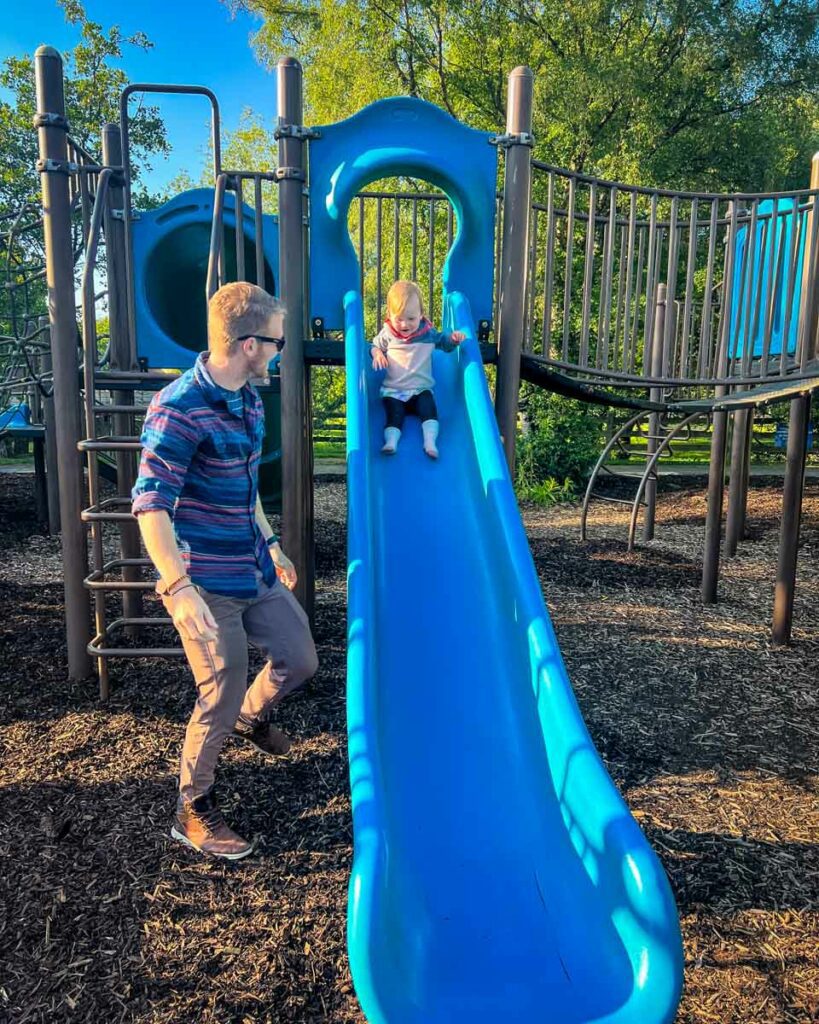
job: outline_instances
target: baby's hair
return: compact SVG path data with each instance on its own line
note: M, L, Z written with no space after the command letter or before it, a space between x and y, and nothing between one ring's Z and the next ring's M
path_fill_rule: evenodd
M386 309L388 317L400 315L404 311L410 300L414 296L418 299L419 307L422 317L424 313L424 306L422 293L420 288L415 282L407 280L396 280L389 289L386 298Z

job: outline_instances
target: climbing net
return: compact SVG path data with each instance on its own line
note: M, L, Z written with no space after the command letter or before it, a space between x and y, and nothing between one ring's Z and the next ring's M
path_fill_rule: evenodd
M51 387L48 367L49 339L45 258L42 213L38 203L29 202L15 210L0 213L0 348L0 407L4 407L25 396L35 387L42 397L49 397Z
M0 410L7 409L36 392L40 398L50 398L52 385L45 248L42 209L39 201L29 201L14 209L0 211ZM93 174L72 175L70 185L73 265L75 269L75 281L81 268L95 192L96 178ZM69 139L69 155L76 166L95 166L95 159ZM106 296L104 290L96 299L101 303ZM79 292L77 292L79 324Z

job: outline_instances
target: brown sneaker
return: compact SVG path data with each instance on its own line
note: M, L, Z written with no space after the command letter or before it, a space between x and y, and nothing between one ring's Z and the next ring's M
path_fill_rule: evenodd
M232 860L242 859L253 852L253 845L229 828L216 804L212 790L191 801L185 801L177 811L170 833L171 837L180 841L198 851L217 857Z
M249 726L240 721L235 725L233 735L250 743L258 750L268 756L278 756L287 754L291 750L292 743L289 737L279 729L267 723L259 723L254 726Z

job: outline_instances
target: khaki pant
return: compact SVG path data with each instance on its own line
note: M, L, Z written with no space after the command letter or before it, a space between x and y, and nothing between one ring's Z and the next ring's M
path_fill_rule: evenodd
M307 616L292 593L278 581L271 588L260 580L257 597L250 599L241 599L200 591L219 627L217 640L211 641L181 639L197 688L197 701L187 727L181 759L180 778L180 799L191 800L208 791L213 783L217 759L224 743L239 719L248 724L264 721L267 712L316 673L318 662ZM261 650L268 660L251 685L247 686L249 643Z

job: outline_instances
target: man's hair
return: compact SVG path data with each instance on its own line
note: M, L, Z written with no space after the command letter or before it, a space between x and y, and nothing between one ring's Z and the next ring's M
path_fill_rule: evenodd
M396 280L388 291L386 298L386 309L388 317L398 316L405 310L413 296L417 298L421 315L424 315L424 304L421 290L417 283L407 280Z
M222 351L229 354L236 350L238 337L263 332L269 318L274 315L284 313L284 308L280 301L259 286L246 282L232 282L221 287L211 298L208 305L208 343L210 351Z

